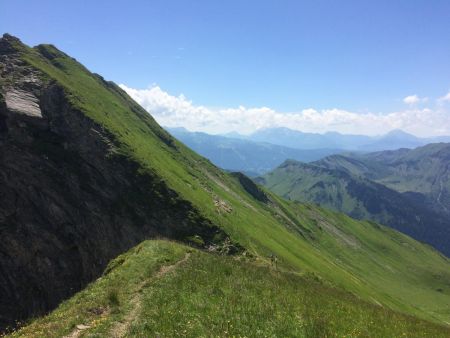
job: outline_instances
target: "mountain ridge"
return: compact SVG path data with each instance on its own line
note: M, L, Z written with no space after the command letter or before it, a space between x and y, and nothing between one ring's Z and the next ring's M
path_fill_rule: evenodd
M448 214L450 210L450 143L435 143L412 149L402 149L394 151L386 151L364 154L349 154L345 156L337 157L333 156L325 158L316 162L316 164L327 167L341 170L345 170L354 174L360 175L382 184L401 193L409 193L422 194L425 198L428 205L436 211Z
M14 88L5 86L5 95L0 95L1 147L2 199L2 252L8 253L2 260L2 292L1 313L19 317L19 313L35 314L54 306L72 290L78 290L100 272L110 259L139 242L146 235L160 235L179 239L200 234L206 243L221 231L199 213L193 206L151 173L140 173L137 163L120 153L120 141L103 127L74 107L64 88L56 83L50 82L46 85L42 79L43 74L26 66L18 60L2 60L6 65L1 77L8 83L8 67L16 74L22 72L21 82L15 79ZM51 46L41 46L37 48L53 60L59 56L68 57ZM158 137L170 144L171 139L161 131ZM106 83L108 90L121 93L119 88ZM39 99L39 107L33 106L38 113L30 112L30 106ZM141 117L150 121L151 117L141 109ZM15 38L7 37L14 44L20 43ZM35 301L20 300L26 295ZM17 49L7 48L10 56ZM35 168L31 172L20 168ZM4 50L5 38L0 48ZM2 321L12 321L2 316ZM29 264L33 264L38 268L32 269ZM101 244L107 238L111 242Z
M358 151L367 152L398 149L401 148L415 148L429 143L444 142L450 142L450 136L445 136L421 138L397 129L380 136L355 135L351 134L343 134L336 132L328 132L321 134L304 132L283 127L277 127L275 128L268 128L255 131L254 133L243 137L250 140L275 144L299 149L334 148L350 151Z
M296 274L268 266L257 266L251 258L230 259L226 257L208 254L176 243L159 240L143 242L115 259L110 263L102 277L64 303L46 317L39 318L12 334L11 337L28 337L43 332L49 337L57 337L73 335L120 336L151 336L158 335L172 337L182 334L186 336L201 336L205 333L216 336L227 334L234 336L249 335L257 330L259 335L272 336L319 337L329 335L347 336L357 334L369 336L447 337L449 330L447 326L432 323L393 311L379 305L366 302L350 293L333 288L315 276L304 274ZM207 305L198 310L198 301L207 300ZM205 270L214 283L205 278ZM118 280L122 287L117 289ZM262 291L265 297L260 297Z

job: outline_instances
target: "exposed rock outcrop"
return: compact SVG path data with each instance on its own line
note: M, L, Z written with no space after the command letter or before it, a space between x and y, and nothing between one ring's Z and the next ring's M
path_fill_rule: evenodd
M5 101L7 109L12 112L19 114L27 115L31 117L42 118L42 114L39 105L39 101L34 94L23 90L12 89L5 92Z

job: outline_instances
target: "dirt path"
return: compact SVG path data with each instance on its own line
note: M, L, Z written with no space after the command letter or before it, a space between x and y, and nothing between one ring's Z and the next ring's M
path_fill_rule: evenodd
M75 328L70 334L63 337L64 338L76 338L80 336L83 331L91 327L90 326L81 324L80 324L75 327Z
M109 336L115 338L124 337L128 331L133 321L139 314L142 306L141 301L141 295L140 291L145 287L149 280L145 280L137 288L133 297L130 301L131 307L131 311L119 322L114 323L111 329ZM175 270L178 266L182 264L188 260L190 256L190 252L187 252L184 257L180 260L171 265L162 266L156 273L152 278L160 278L169 273ZM90 328L90 325L79 324L75 328L69 335L64 336L64 338L77 338L86 330Z
M117 338L125 336L129 329L134 319L138 317L142 306L141 299L141 294L140 292L147 283L148 280L140 284L134 296L130 301L132 308L130 312L124 317L122 321L115 323L112 328L110 332L110 337ZM153 278L160 278L168 273L173 271L180 265L187 261L190 257L190 253L186 253L184 257L180 260L171 265L163 266L160 269L154 276Z

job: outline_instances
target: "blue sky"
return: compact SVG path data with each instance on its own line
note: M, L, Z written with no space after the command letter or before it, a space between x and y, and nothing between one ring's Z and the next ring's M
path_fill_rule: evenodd
M386 114L412 109L429 109L434 112L439 98L446 96L450 89L450 1L429 0L389 1L212 1L46 1L0 0L0 32L8 32L19 37L27 44L52 43L84 64L91 70L131 89L143 89L153 86L171 97L166 100L178 99L180 105L190 105L215 111L217 116L226 109L266 107L276 112L300 112L310 109L320 112L333 109L358 114ZM390 128L399 127L420 134L433 134L432 130L419 130L406 124L394 123ZM342 132L358 132L358 126L348 129L334 128ZM418 97L406 105L403 98L414 95ZM304 125L300 124L296 129L309 129ZM257 126L264 127L271 123L267 121ZM334 130L332 121L326 129ZM164 103L164 97L153 100ZM148 106L158 111L165 108ZM374 128L373 133L385 132ZM435 134L449 132L443 129ZM211 132L228 131L216 129ZM177 124L173 119L168 124Z

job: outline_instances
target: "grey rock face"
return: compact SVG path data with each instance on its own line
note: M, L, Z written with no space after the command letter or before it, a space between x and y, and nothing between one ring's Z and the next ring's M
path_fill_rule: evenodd
M39 102L36 96L32 93L21 90L16 89L12 89L7 91L5 95L5 102L8 110L19 114L23 114L27 115L31 117L42 118L42 114L39 106Z

